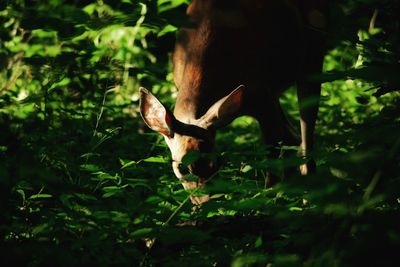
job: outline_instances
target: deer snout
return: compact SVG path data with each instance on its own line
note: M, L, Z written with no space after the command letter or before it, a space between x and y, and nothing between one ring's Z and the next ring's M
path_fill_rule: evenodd
M175 167L178 173L179 173L178 178L182 177L186 175L191 174L195 175L204 179L207 179L217 171L219 167L219 162L203 158L200 158L191 164L187 165L187 166L181 162L177 163L176 163Z
M216 172L218 168L217 163L209 159L201 158L199 159L188 166L188 169L190 173L195 175L206 179L208 178Z
M187 190L191 190L204 187L207 181L207 179L211 177L218 169L218 163L214 161L204 158L200 158L191 164L186 166L182 163L177 163L176 168L178 173L177 177L181 180L183 187ZM191 196L190 199L193 204L201 204L210 200L209 195L203 195L201 196ZM189 174L199 177L195 180L185 180L185 176Z

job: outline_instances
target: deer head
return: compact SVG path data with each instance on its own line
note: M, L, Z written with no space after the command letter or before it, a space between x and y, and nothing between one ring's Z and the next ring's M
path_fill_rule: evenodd
M217 163L213 160L203 156L214 150L214 142L216 130L230 123L238 116L242 105L244 86L242 85L215 103L199 118L190 118L183 122L178 120L157 98L144 88L140 88L140 112L143 119L149 128L162 134L172 154L172 167L176 176L181 182L185 189L195 189L204 186L208 178L216 172L218 168ZM200 157L196 160L186 166L181 160L192 151L196 151ZM191 199L194 204L200 204L209 200L209 196L202 196L200 197L192 197ZM186 174L192 174L198 177L198 181L185 181Z

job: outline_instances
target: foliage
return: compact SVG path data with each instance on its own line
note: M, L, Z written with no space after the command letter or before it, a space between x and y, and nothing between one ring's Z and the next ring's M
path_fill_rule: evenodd
M399 214L400 162L400 94L399 65L400 39L399 3L391 0L342 0L332 3L328 53L325 62L325 74L314 78L324 81L317 132L318 147L313 156L317 159L318 173L303 178L294 172L274 188L266 188L264 182L266 171L281 172L284 166L298 166L304 160L294 157L276 160L265 160L268 148L261 146L256 123L249 117L240 118L217 135L218 148L225 160L223 167L209 183L207 189L213 200L197 208L190 204L189 195L202 192L186 192L175 178L169 165L169 153L161 137L147 129L138 115L138 86L146 86L171 105L175 94L170 71L169 55L172 50L176 29L187 23L184 16L185 0L147 0L93 1L59 0L41 1L15 0L0 3L0 125L0 162L1 252L4 259L17 265L41 266L46 265L72 266L90 264L101 266L119 265L150 266L398 266L399 261L396 253L400 244ZM294 90L289 90L281 99L293 122L299 120ZM286 151L296 148L282 147Z

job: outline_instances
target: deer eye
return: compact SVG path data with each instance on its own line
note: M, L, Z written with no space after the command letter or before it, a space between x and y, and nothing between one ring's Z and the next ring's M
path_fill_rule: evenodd
M185 164L180 163L178 164L178 168L179 172L183 175L185 175L189 174L189 170L188 166L183 165Z
M174 132L173 131L169 131L168 136L167 134L168 138L172 139L173 137L174 139Z

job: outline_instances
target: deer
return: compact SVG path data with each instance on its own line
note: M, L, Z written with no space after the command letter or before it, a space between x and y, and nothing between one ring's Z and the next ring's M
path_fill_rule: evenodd
M203 188L209 178L217 172L219 165L215 160L203 156L186 167L181 160L191 151L198 151L202 156L214 151L216 131L229 124L238 117L244 115L252 116L258 121L265 144L276 147L282 144L299 146L301 157L307 157L313 149L315 127L319 104L306 105L307 99L314 98L319 103L321 84L309 78L313 74L322 72L326 26L326 10L327 0L192 0L185 13L193 26L181 28L178 33L172 58L174 83L178 90L173 113L145 88L140 87L140 114L149 128L162 134L171 152L173 172L186 190ZM291 85L296 85L300 115L300 138L296 137L295 131L285 115L279 102L280 95ZM300 166L300 173L305 175L314 171L316 167L313 159ZM201 204L210 200L209 195L191 197L192 204ZM186 174L192 174L198 177L198 181L185 181ZM279 157L279 150L274 148L269 157L275 158ZM271 178L269 184L273 185L276 179Z

